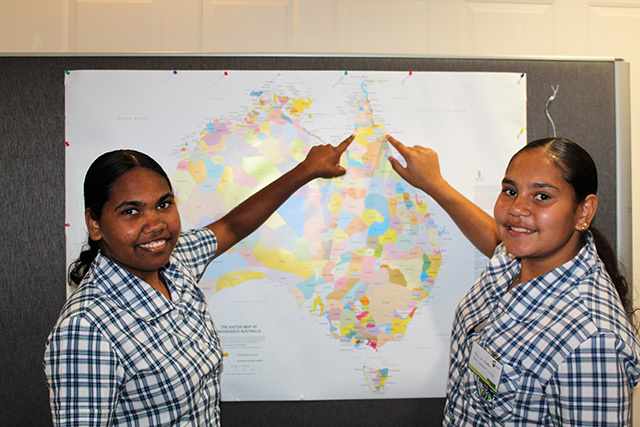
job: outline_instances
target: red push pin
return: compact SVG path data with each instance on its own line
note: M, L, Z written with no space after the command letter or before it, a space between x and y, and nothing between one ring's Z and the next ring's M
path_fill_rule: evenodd
M414 73L411 71L410 70L409 75L412 75Z
M227 76L228 74L227 70L226 72L225 70L224 75Z

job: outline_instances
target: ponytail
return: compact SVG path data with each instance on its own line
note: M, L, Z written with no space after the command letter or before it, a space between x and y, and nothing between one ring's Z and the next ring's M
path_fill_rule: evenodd
M598 255L603 262L608 273L614 285L625 312L634 329L638 332L635 320L635 312L637 311L633 306L629 285L625 277L621 272L619 262L615 250L603 234L596 228L592 226L589 229L593 236Z
M88 242L84 247L78 258L69 266L68 285L74 289L77 288L81 281L84 277L93 261L97 255L100 248L99 242L89 239Z

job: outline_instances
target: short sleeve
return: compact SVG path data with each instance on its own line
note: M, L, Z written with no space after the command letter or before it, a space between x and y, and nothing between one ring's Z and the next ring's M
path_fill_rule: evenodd
M63 321L50 333L45 352L44 367L50 394L50 402L54 426L103 426L112 425L120 387L123 382L124 371L119 364L117 358L110 345L93 325L85 319L75 317Z
M217 248L217 240L213 231L207 228L198 228L182 233L172 255L177 260L190 270L195 277L200 277L215 255Z
M588 426L618 426L629 425L631 420L630 407L632 388L627 375L625 350L626 346L618 338L611 334L599 334L582 343L559 367L546 389L549 405L549 409L555 425Z

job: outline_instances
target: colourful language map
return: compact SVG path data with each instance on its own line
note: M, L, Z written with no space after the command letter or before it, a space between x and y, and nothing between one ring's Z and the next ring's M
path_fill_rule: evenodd
M478 256L444 212L427 195L405 183L392 169L387 157L394 154L384 136L389 132L400 139L423 139L433 131L422 126L455 126L461 119L482 142L486 116L495 115L494 123L512 114L512 129L496 126L496 134L507 133L504 155L480 165L488 156L468 160L471 188L477 194L487 190L489 176L498 184L510 153L523 142L524 93L514 75L504 74L487 83L485 74L470 80L455 73L414 73L421 79L436 78L435 88L448 83L452 100L428 104L441 88L429 93L429 83L417 90L396 86L407 76L399 73L355 74L335 78L327 72L280 72L275 80L268 72L236 72L246 79L231 86L243 96L230 95L232 88L216 93L216 98L189 96L184 87L203 88L202 80L214 86L219 76L211 72L178 73L194 79L167 88L164 80L148 82L160 72L114 72L115 83L127 97L134 86L139 97L180 98L192 108L180 116L150 111L151 99L125 114L121 103L112 106L114 122L118 124L113 143L120 144L119 138L149 138L150 143L141 149L160 159L176 190L184 229L208 224L302 161L313 144L338 143L352 132L357 136L342 159L347 174L337 179L316 179L296 192L261 228L212 262L199 283L209 301L225 354L222 382L224 400L239 400L425 397L443 396L448 360L448 339L454 307L477 273ZM102 111L102 118L86 118L86 98L110 107L105 90L97 90L99 96L78 98L68 110L67 136L77 141L82 128L111 115ZM508 108L515 108L517 114L481 104L488 90L502 90L509 87ZM160 133L150 122L173 120L184 127L172 138ZM462 152L475 153L479 149L443 147L440 157L453 158ZM389 121L395 117L413 132L405 134ZM103 80L86 81L82 91L95 90ZM189 126L186 116L199 113L203 118ZM445 128L433 134L449 135L459 133ZM398 115L414 119L418 125L399 120ZM85 78L103 72L77 72ZM318 87L316 81L326 79L327 88ZM477 84L477 90L468 89L468 82Z

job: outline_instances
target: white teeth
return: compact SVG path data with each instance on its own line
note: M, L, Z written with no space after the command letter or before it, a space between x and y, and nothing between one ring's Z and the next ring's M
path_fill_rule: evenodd
M159 240L150 242L146 244L140 245L140 247L144 248L148 248L150 249L159 247L164 245L166 241L163 239L164 240Z
M525 228L517 227L510 227L511 229L512 230L516 232L533 232L530 230Z

